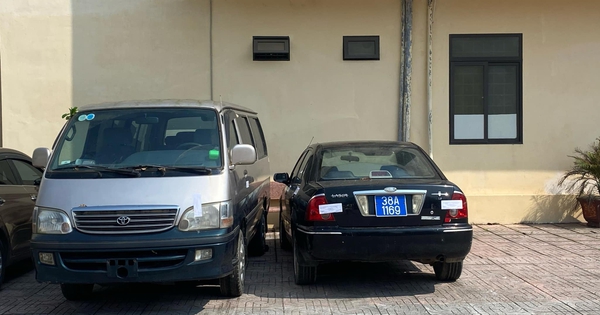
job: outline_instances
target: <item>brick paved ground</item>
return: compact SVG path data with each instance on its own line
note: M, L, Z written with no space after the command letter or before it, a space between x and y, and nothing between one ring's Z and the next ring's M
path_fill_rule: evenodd
M320 267L318 284L298 287L293 282L291 254L274 248L274 239L269 240L271 249L264 257L250 258L246 292L241 298L226 299L219 296L218 288L165 285L147 285L112 287L97 287L94 298L86 302L70 302L63 299L58 285L38 284L30 265L9 269L9 278L0 292L0 314L284 314L600 314L600 230L586 227L580 224L560 225L475 225L473 248L465 263L462 277L456 283L442 283L435 280L432 267L416 263L404 262L377 264L341 263Z

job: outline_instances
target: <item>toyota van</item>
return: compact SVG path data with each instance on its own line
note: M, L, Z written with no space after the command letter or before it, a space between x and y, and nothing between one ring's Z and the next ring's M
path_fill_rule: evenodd
M94 284L149 283L206 280L218 280L222 294L233 297L243 294L247 254L262 255L267 248L265 243L267 206L269 201L269 158L263 131L256 112L241 106L212 101L176 100L132 101L82 106L65 124L52 149L38 148L33 153L33 165L45 168L33 214L31 247L38 281L60 284L64 297L70 300L84 299L92 294Z

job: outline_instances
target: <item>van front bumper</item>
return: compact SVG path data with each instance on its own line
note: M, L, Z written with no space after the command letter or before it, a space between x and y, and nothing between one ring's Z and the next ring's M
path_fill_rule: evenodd
M31 245L36 272L36 280L40 282L61 283L88 283L105 284L167 282L219 279L232 273L233 267L232 261L235 255L238 228L227 233L205 237L198 237L198 233L174 231L153 235L138 236L124 235L117 236L107 235L86 235L75 231L68 235L34 235ZM212 250L212 257L196 261L196 250ZM51 254L55 265L40 262L41 252L46 258Z

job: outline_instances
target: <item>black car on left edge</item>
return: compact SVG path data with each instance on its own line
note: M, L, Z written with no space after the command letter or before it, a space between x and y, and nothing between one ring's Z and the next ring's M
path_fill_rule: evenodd
M42 175L42 171L32 166L30 157L19 151L0 147L0 287L3 281L6 267L28 258L31 256L30 243L32 232L31 218L37 195L37 186Z
M354 261L375 262L399 260L410 260L432 265L439 281L454 281L460 277L464 260L470 250L472 241L472 227L468 222L467 199L458 186L449 181L428 155L418 146L412 143L372 141L368 142L338 142L313 144L302 153L291 173L276 173L274 180L286 185L280 201L280 221L279 225L281 248L293 249L294 275L296 284L307 284L316 282L318 263L336 261Z

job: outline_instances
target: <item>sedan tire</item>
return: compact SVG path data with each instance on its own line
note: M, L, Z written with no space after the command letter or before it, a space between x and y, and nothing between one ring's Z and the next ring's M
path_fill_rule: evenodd
M2 244L2 240L0 240L0 289L4 280L5 271L7 262L7 251L3 243Z
M246 263L246 249L244 235L244 230L239 230L238 237L236 253L236 258L234 263L233 270L232 274L220 279L220 290L222 295L230 297L238 297L242 295L244 290L245 275Z
M451 281L449 282L455 281L460 277L462 272L463 262L461 261L459 262L454 262L450 263L444 262L437 262L433 264L434 271L437 279L441 281Z
M279 228L280 247L284 250L290 251L288 250L292 249L292 245L288 239L286 234L282 218L280 213Z
M295 283L298 285L303 285L315 283L317 278L317 266L306 265L302 260L298 247L294 239L293 253L294 275Z
M88 299L92 296L94 284L62 284L60 285L63 296L68 300L73 301L79 301Z

